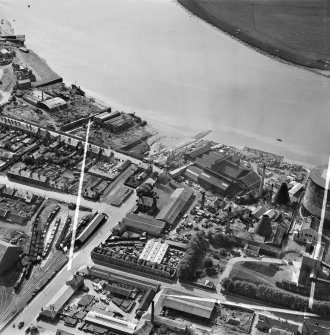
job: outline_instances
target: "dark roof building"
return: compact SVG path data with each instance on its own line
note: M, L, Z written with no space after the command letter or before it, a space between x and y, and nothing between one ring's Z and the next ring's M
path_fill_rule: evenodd
M211 149L211 145L212 144L208 143L199 148L195 149L190 152L186 154L187 159L193 160L194 159L197 157L201 156L201 155L206 153L210 151Z
M173 224L179 215L183 213L193 194L192 190L188 188L178 188L173 192L168 201L160 210L156 218L158 220L164 221L169 224Z
M130 213L112 229L121 233L125 231L125 230L141 232L146 232L152 235L157 236L161 235L165 229L166 223L149 217Z
M86 227L79 235L76 240L78 243L83 244L90 236L101 223L104 222L105 218L106 218L105 215L101 214L97 214L92 220Z
M163 307L164 307L183 312L199 317L207 319L210 319L212 313L215 305L215 302L198 299L199 297L191 295L190 298L186 296L180 297L179 295L173 294L173 296L167 295L163 301Z
M236 155L229 156L225 156L213 151L208 151L203 153L194 159L196 166L190 166L186 169L185 176L195 182L206 188L214 191L223 195L235 195L242 190L247 190L258 187L260 183L260 178L258 174L246 168L240 167L240 160Z
M67 102L61 98L57 97L56 97L54 98L53 98L39 102L39 105L45 109L50 112L55 111L59 109L62 109L67 107Z
M19 256L18 249L17 247L9 243L0 240L0 275L7 271L10 267L11 267L19 260Z

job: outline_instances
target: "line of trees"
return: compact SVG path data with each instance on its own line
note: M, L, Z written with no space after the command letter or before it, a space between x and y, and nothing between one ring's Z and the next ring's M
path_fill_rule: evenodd
M185 254L178 265L177 272L180 281L193 281L195 278L196 271L201 263L204 259L206 252L208 248L207 242L202 232L199 232L193 235L189 243Z
M264 301L286 308L291 309L303 311L308 311L309 299L304 297L283 291L271 286L263 284L255 284L248 281L240 280L233 280L227 277L221 281L222 286L225 291ZM322 301L314 301L313 307L311 311L312 312L322 316L330 316L330 302Z

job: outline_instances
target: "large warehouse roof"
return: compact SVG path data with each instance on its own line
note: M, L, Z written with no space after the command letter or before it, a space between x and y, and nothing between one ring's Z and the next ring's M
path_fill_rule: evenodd
M59 97L56 97L54 98L42 101L41 100L39 104L46 108L48 110L53 110L57 108L62 108L67 106L67 105L66 101Z
M202 173L201 173L199 177L200 179L201 180L207 183L211 186L213 186L224 191L226 191L230 185L228 184L230 183L225 182L218 178L204 172Z
M182 298L178 295L174 296L168 296L164 299L163 303L163 307L165 307L180 311L191 314L196 316L205 318L209 319L213 311L216 302L204 301L199 299L199 297L194 296L182 297Z
M186 169L185 174L185 176L190 179L194 181L194 182L198 182L198 179L200 175L203 171L203 170L195 166L190 166Z
M211 145L212 144L208 143L204 145L203 146L191 151L186 155L191 159L193 159L199 156L200 156L205 153L210 151L211 149Z
M150 218L145 216L129 213L123 220L123 221L119 223L119 227L120 226L124 225L126 229L130 230L131 229L142 231L144 231L153 235L160 235L163 231L165 227L166 224L164 222Z
M182 211L190 199L193 194L192 190L188 188L177 188L172 194L166 205L162 208L161 209L156 218L156 219L164 221L172 225L178 216Z
M87 226L79 235L77 239L79 242L84 243L93 232L100 224L105 218L105 215L101 214L97 214Z
M251 171L244 176L238 179L247 187L250 188L254 186L259 185L260 181L261 180L259 176L256 172L252 171Z

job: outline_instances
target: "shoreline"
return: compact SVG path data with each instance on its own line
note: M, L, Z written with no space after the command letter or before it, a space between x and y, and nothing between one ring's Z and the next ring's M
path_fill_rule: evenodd
M285 156L285 161L290 160L301 164L316 165L317 158L313 156L291 149L290 151L290 146L280 148L276 143L270 143L272 139L250 133L238 128L233 129L226 127L222 127L218 130L213 129L212 133L206 136L211 140L238 148L243 144L258 149L271 152ZM204 130L199 128L193 129L190 127L160 122L155 118L150 117L150 111L123 105L114 100L110 96L106 96L88 89L87 87L81 86L84 91L90 96L96 99L99 104L106 106L111 106L127 112L134 112L146 120L158 133L159 137L170 137L174 140L175 137L179 143L192 137ZM41 61L43 57L34 51ZM64 79L64 84L72 84ZM210 24L199 18L205 24L209 25ZM311 159L301 159L303 156ZM51 70L53 68L46 63ZM215 27L210 25L215 29L220 30ZM225 139L218 140L221 137ZM188 10L182 6L186 11ZM230 137L232 139L227 141Z
M270 44L257 39L258 38L253 37L247 33L240 32L238 36L237 32L238 28L223 20L215 17L210 17L210 15L194 0L176 0L177 4L190 15L192 15L208 25L223 33L233 39L254 50L259 53L279 62L285 64L297 67L311 72L326 78L330 78L330 64L328 69L315 66L307 66L308 63L313 62L314 65L320 65L315 60L307 58L305 61L293 61L300 58L290 51L281 50Z
M134 112L138 115L146 120L151 127L158 132L155 136L166 137L170 140L175 138L179 141L175 144L173 144L173 149L184 141L191 139L204 130L194 130L189 127L185 128L181 126L175 126L163 123L153 118L144 116L142 111L129 106L124 106L112 100L111 97L102 96L101 94L92 91L87 88L80 86L85 91L87 96L95 98L95 102L105 107L113 107L122 110L127 113ZM284 157L284 161L290 163L301 165L308 168L314 167L318 164L297 160L284 154L283 151L290 151L288 148L277 152L270 150L268 152L285 156ZM248 138L252 138L258 142L265 144L267 147L267 140L259 136L251 137L252 134L246 134L245 132L238 129L233 130L229 129L223 129L222 133L236 134ZM215 133L212 129L203 139L217 142L218 141L213 137L217 135ZM235 147L237 150L246 145L240 144L227 143L223 142L222 144ZM253 148L266 151L262 146L253 146ZM72 85L67 81L63 81L67 85ZM178 136L178 132L183 132L183 135ZM303 154L297 153L296 155L302 156Z

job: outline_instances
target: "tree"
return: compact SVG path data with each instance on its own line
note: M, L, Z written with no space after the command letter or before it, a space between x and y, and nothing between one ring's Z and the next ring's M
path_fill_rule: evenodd
M185 254L178 265L177 271L179 280L186 281L190 281L194 280L196 271L204 257L208 246L203 234L199 233L194 234L189 243Z
M230 278L226 277L222 279L221 284L224 290L228 292L232 292L232 291L234 287L233 281Z
M213 262L211 258L207 257L206 259L205 257L204 263L204 267L209 268L213 267Z

